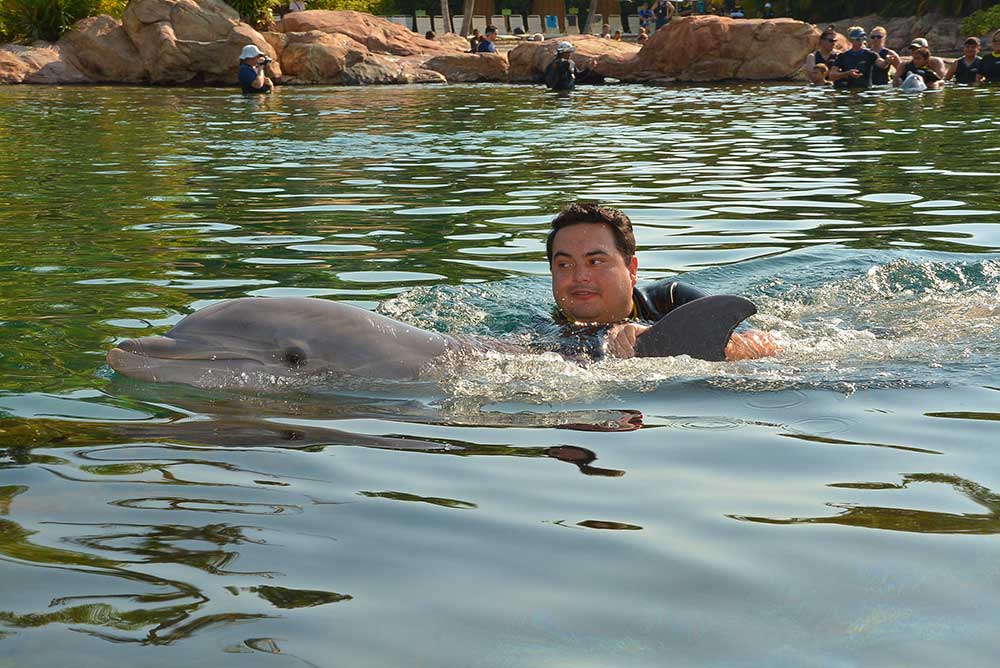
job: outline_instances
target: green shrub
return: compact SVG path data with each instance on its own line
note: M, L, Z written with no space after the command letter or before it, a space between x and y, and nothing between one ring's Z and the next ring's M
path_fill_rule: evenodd
M55 41L81 19L97 14L101 0L0 0L0 32L8 39L19 39Z
M1000 28L1000 3L991 7L975 12L967 17L962 24L962 30L964 35L975 36L981 36L989 34Z
M256 27L264 27L272 20L273 10L283 4L288 4L279 0L224 0L238 12L242 20Z
M396 13L398 3L393 0L307 0L307 9L338 10L352 10L377 15L385 15ZM436 10L432 13L439 13L440 2L434 4L428 2L428 14L431 9Z

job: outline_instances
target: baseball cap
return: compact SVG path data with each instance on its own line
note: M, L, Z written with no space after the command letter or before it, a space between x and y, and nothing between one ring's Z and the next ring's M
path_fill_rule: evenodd
M865 38L866 34L863 28L858 27L854 27L849 31L848 38L852 40L860 40Z
M916 48L927 47L929 46L928 41L924 38L914 38L910 44L910 47Z
M567 41L559 41L556 47L556 53L571 52L575 50L573 44Z

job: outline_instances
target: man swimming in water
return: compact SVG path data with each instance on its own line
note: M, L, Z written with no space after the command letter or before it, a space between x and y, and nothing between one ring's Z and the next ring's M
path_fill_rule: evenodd
M609 326L605 345L608 353L619 358L634 357L636 340L651 325L675 308L706 295L694 287L667 279L640 287L636 286L638 265L635 240L630 219L621 211L591 203L578 202L568 205L552 220L546 248L552 279L552 290L556 305L555 321L564 325ZM776 354L778 346L770 334L758 331L733 333L725 351L726 360L752 359Z

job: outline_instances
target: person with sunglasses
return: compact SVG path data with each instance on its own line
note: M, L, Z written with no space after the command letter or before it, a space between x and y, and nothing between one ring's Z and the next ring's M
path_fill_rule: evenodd
M851 49L838 55L830 71L829 78L837 88L848 89L868 88L872 86L872 73L875 67L885 67L885 60L876 53L864 47L866 36L863 28L859 26L852 26L848 31L848 38L851 42Z
M977 37L971 36L966 39L963 46L963 57L953 61L946 74L945 80L953 80L960 84L976 84L979 78L982 60L979 56L980 48L980 41Z
M883 61L884 66L880 66L876 65L872 72L872 84L876 86L889 85L889 72L890 66L894 66L898 70L900 67L900 60L898 54L892 50L885 47L887 36L887 30L882 26L875 26L869 35L870 49L878 55Z
M982 57L982 61L980 69L980 74L986 82L992 83L996 83L1000 82L1000 30L993 33L991 40L992 48L992 52Z
M836 42L836 33L828 30L821 34L817 50L807 56L804 67L806 73L809 77L811 82L816 85L823 85L830 83L827 78L829 69L839 54L833 49ZM823 66L821 69L816 66Z

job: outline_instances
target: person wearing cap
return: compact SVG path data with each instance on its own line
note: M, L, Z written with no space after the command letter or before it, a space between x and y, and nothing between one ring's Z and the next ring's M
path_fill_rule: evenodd
M936 56L931 56L930 63L930 68L934 70L940 78L944 78L947 68L943 60ZM922 48L930 48L927 40L921 37L913 39L909 47L911 57L916 50ZM897 71L901 69L898 65Z
M495 43L497 39L498 33L497 28L492 25L488 25L485 30L483 38L479 42L477 49L477 53L496 53Z
M555 90L573 90L577 79L587 77L596 66L596 59L592 58L587 69L579 70L570 56L576 48L569 41L561 41L557 44L555 57L546 68L544 80L548 88Z
M983 56L980 68L980 75L985 82L994 83L1000 83L1000 30L994 32L991 38L992 51Z
M953 61L945 76L945 80L953 80L961 84L976 84L979 78L982 59L978 56L981 46L978 37L970 36L965 41L963 45L963 57Z
M829 70L840 53L834 50L837 34L832 31L824 31L820 36L818 49L807 56L804 67L806 73L812 83L816 85L827 85L833 83L828 80Z
M905 81L908 75L912 73L923 79L927 89L936 89L941 87L943 83L942 79L938 75L930 66L931 53L927 47L921 47L913 51L912 58L900 71L897 75L896 81Z
M900 59L897 53L885 46L887 38L887 30L882 26L877 26L873 28L868 36L871 50L876 53L883 60L883 66L876 65L872 73L872 81L873 85L877 86L890 85L889 77L890 67L893 66L898 70L901 65Z
M770 19L775 18L775 14L773 10L772 3L768 2L765 2L763 11L762 18L766 19Z
M238 79L244 94L266 94L272 91L273 83L264 73L265 66L271 60L255 45L251 44L244 47L241 52Z
M872 71L877 66L884 66L885 62L879 55L864 47L866 36L864 29L858 26L852 26L848 31L848 38L851 42L851 49L839 54L830 69L829 78L837 88L851 89L868 88L872 86Z

